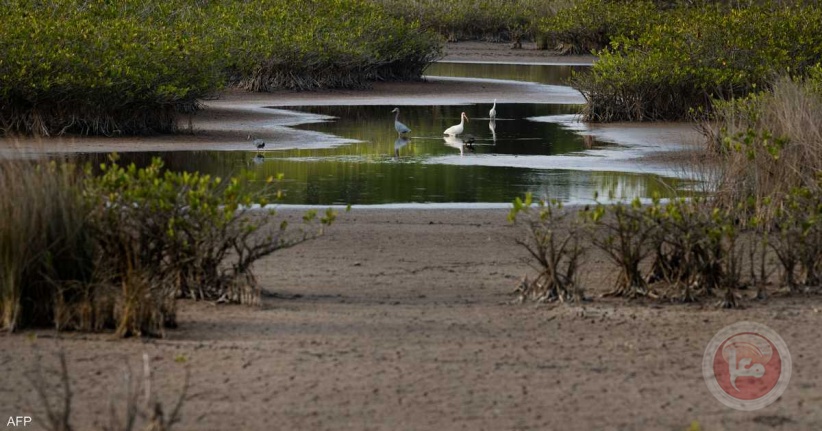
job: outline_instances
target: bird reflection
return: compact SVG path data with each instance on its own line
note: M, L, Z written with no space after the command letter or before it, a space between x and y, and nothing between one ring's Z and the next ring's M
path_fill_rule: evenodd
M257 154L251 159L251 163L256 165L260 165L261 164L265 161L265 157L261 154Z
M400 150L408 144L410 140L408 138L400 136L395 140L394 145L394 157L398 159L399 157Z
M464 153L465 142L461 138L454 136L444 136L445 145L454 148L459 149L461 157Z
M493 117L489 122L489 128L492 134L492 139L494 144L496 144L497 137L496 136L496 127L495 120Z
M264 140L260 139L255 139L253 142L253 143L257 150L261 150L265 148L266 143Z

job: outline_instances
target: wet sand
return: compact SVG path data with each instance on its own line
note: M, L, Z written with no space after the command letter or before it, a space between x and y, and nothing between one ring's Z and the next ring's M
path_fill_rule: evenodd
M595 301L576 305L512 304L511 292L530 269L525 251L513 241L520 232L506 221L506 209L357 209L343 214L325 236L260 260L255 269L266 293L260 308L180 301L179 329L169 330L166 339L113 339L110 335L65 333L57 340L53 331L42 330L0 335L0 365L4 390L0 392L0 417L29 415L42 420L43 410L25 377L39 352L48 368L56 365L53 353L61 348L68 354L74 394L74 429L100 428L106 420L111 400L123 406L123 372L127 364L139 371L144 351L154 368L155 386L169 410L188 366L191 371L190 387L177 430L272 429L329 430L463 429L684 430L695 420L706 430L822 430L822 344L822 304L817 296L797 298L772 297L765 304L748 301L744 310L722 311L707 305L653 305L597 298L611 286L614 271L601 254L593 253L584 266L582 283ZM755 412L732 411L711 397L702 376L701 359L710 338L724 326L744 319L769 325L786 340L793 358L793 377L785 394L774 405ZM245 134L244 123L238 119L235 132ZM286 210L286 217L297 218L299 214ZM321 97L315 92L301 97Z
M356 430L439 429L685 430L696 419L705 430L819 429L822 424L822 384L819 339L822 317L819 298L773 298L765 304L749 302L744 310L722 311L708 305L648 305L597 298L582 305L518 305L511 294L521 276L529 271L524 251L513 242L518 230L505 222L506 210L360 210L343 215L326 236L262 260L256 267L266 295L260 308L181 302L180 327L161 340L114 340L110 336L66 333L58 344L52 331L26 332L0 338L4 391L0 393L0 413L42 415L22 373L31 368L34 346L54 366L52 353L60 344L68 353L74 386L77 429L85 429L106 416L108 398L118 399L125 362L139 370L141 354L147 351L153 363L157 388L169 404L181 384L185 366L191 369L191 387L178 430L244 429ZM778 332L787 341L795 366L789 389L777 403L758 412L740 412L724 407L709 394L701 373L702 355L711 337L724 326L742 320L760 321ZM596 252L585 265L583 284L593 297L609 288L613 271Z

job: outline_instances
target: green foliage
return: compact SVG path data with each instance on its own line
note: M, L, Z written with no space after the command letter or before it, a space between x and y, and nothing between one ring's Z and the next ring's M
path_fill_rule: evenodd
M130 271L141 271L147 285L160 291L159 295L174 298L178 295L199 299L246 303L259 302L259 290L251 268L255 261L278 250L320 235L324 226L333 222L335 215L332 211L318 221L315 212L309 210L304 217L305 227L289 234L287 222L276 223L274 211L258 211L253 209L268 205L270 196L278 195L274 177L266 179L266 186L253 191L250 185L255 179L251 172L242 173L225 181L197 173L165 171L161 159L155 159L147 168L123 167L114 162L101 166L102 175L90 178L87 188L89 195L95 197L95 233L103 256L113 259L104 266L112 270L112 284L120 284ZM309 227L316 222L320 227Z
M282 0L267 0L256 2L222 2L220 9L233 20L229 22L236 36L228 50L236 61L232 68L232 82L245 89L256 91L270 91L283 88L299 89L363 87L370 81L408 79L419 79L425 66L440 55L441 42L432 32L421 31L416 20L406 20L390 16L384 8L368 0L316 0L297 2Z
M452 42L463 40L485 40L497 42L504 41L514 42L539 37L538 20L547 16L553 16L557 10L568 4L572 0L506 0L502 1L484 0L371 0L383 5L390 14L405 20L419 22L422 28L434 30Z
M583 93L587 102L585 118L590 121L610 121L677 120L697 112L711 109L713 100L740 97L768 86L777 74L802 75L822 59L822 8L813 5L781 6L768 4L739 9L710 6L695 8L676 8L664 13L664 17L636 37L629 35L613 36L610 46L598 53L600 57L590 74L577 76L574 85Z
M606 205L602 203L577 211L588 224L582 228L557 201L533 203L530 196L515 199L508 219L523 226L525 235L517 240L529 253L538 272L537 278L531 282L526 278L519 288L520 300L563 301L582 298L575 279L588 244L600 249L618 269L614 289L604 295L631 298L644 297L679 302L716 301L717 307L739 308L742 289L756 287L755 299L767 299L767 286L773 282L772 274L782 269L782 285L790 292L816 293L822 285L822 174L817 174L814 186L794 188L778 210L770 219L750 218L744 226L741 221L750 214L750 202L741 202L732 208L716 207L716 200L704 198L676 199L665 202L657 199L644 204L637 200Z
M525 196L524 201L518 197L514 200L512 209L509 214L509 220L522 226L523 236L517 239L517 243L523 246L535 261L532 265L537 272L537 276L530 282L526 276L519 290L520 300L531 299L540 302L562 302L579 301L583 299L583 292L577 281L580 260L584 259L585 249L581 242L582 227L577 220L569 220L575 213L564 209L561 203L555 200L540 200L534 207L531 194Z
M596 52L608 46L612 40L621 37L632 39L637 38L653 25L662 19L662 15L654 1L647 0L626 2L627 1L614 1L582 0L575 3L571 7L560 10L556 15L543 18L539 23L540 31L547 36L549 45L556 47L563 54L587 54Z
M116 2L65 0L42 2L8 0L0 11L0 25L4 30L0 46L0 125L4 131L46 135L70 132L89 134L145 133L174 131L176 112L194 112L198 100L219 88L224 80L222 56L204 8L172 2L149 2L133 0Z
M774 251L782 267L783 282L792 292L805 291L822 286L822 176L817 175L817 183L811 187L799 187L793 190L785 199L785 203L779 210L775 219L775 231L771 235L770 245Z
M100 167L100 175L92 176L90 167L81 172L68 163L56 163L0 161L0 216L0 307L4 329L13 330L21 326L54 324L60 329L101 330L113 327L118 335L162 335L165 327L176 325L176 300L179 296L225 302L258 303L260 293L252 269L254 262L274 252L322 234L323 227L332 223L337 215L331 209L318 219L316 212L307 213L302 227L295 229L275 218L275 212L258 209L269 204L269 198L278 195L274 178L266 179L267 186L251 191L252 175L244 174L225 180L195 173L166 171L158 158L147 167L121 166L115 160Z
M610 296L620 296L632 298L643 296L655 296L650 291L640 268L640 264L653 250L653 241L658 226L650 221L656 207L643 206L638 198L628 203L619 202L609 206L599 203L593 210L583 213L592 226L590 238L593 246L605 252L610 259L619 267L619 275L616 281L614 290L609 293Z
M774 217L787 197L797 188L816 189L817 172L822 171L822 122L818 114L822 109L822 93L820 83L820 66L811 68L808 78L802 79L780 78L775 81L770 90L725 103L717 104L715 119L708 127L712 132L710 143L715 154L721 158L723 170L716 192L717 202L725 208L731 208L739 202L749 202L750 213L742 216L743 220L754 217L766 222Z
M654 202L649 208L650 222L656 226L652 255L653 263L646 279L649 283L659 281L668 283L671 293L667 296L675 300L687 302L697 301L701 297L711 297L721 289L725 289L725 295L721 304L729 309L737 306L735 292L741 285L741 272L742 244L738 242L739 232L734 223L734 212L712 208L709 200L695 198L673 200L665 204ZM756 247L758 243L754 242L749 246Z
M420 30L416 22L390 17L381 7L366 0L337 0L236 2L225 0L194 2L143 0L108 1L56 0L45 2L9 0L0 9L0 27L5 30L0 42L0 127L3 133L46 135L69 133L94 134L138 134L176 131L179 114L196 112L199 100L209 97L230 81L249 89L268 91L279 88L359 87L372 80L418 79L427 64L440 55L440 40L434 34Z

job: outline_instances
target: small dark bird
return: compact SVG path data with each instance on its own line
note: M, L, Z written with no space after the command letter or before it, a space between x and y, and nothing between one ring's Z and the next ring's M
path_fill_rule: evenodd
M470 134L466 134L464 135L463 136L464 146L470 150L470 151L475 152L476 148L475 150L474 144L476 143L476 137Z
M255 139L253 142L253 143L258 150L262 150L265 147L266 143L261 139Z

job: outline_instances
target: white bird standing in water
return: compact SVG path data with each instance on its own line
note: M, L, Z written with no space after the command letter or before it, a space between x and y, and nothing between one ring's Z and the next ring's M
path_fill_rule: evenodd
M452 136L456 136L462 134L464 130L464 121L470 121L464 111L461 114L461 120L459 124L450 127L446 129L443 133L445 135Z
M400 122L399 121L399 108L393 108L395 109L390 112L395 113L396 113L395 118L395 129L399 135L401 135L407 133L411 131L406 125Z
M489 112L489 116L491 120L493 120L497 117L496 116L497 113L495 108L497 99L494 99L494 103L490 111Z

